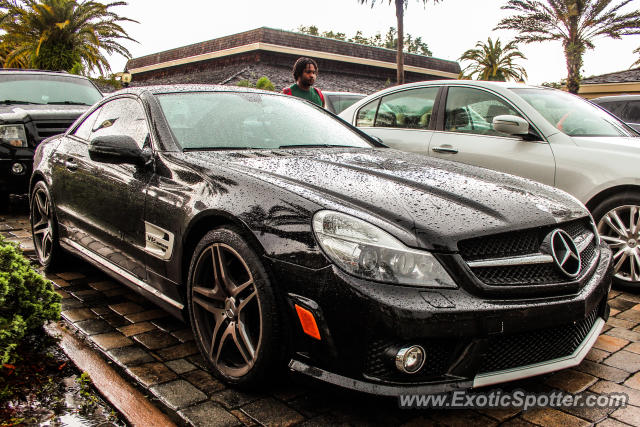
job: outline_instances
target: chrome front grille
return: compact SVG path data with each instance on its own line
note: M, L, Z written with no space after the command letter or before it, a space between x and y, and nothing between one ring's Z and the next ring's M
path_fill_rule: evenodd
M551 254L542 252L541 247L546 236L556 229L561 229L568 233L574 241L578 249L582 266L578 278L586 272L596 259L596 239L595 231L588 218L584 218L561 224L500 234L461 241L458 245L460 254L478 280L487 285L498 286L542 285L569 282L576 279L567 276L557 268Z

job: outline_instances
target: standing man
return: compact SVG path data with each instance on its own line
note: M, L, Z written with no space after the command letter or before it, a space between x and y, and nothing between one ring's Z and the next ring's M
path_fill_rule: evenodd
M305 57L300 57L293 66L293 76L296 83L289 87L283 89L283 93L304 99L317 105L323 107L325 106L325 101L321 91L313 86L317 77L318 69L317 63L313 59Z

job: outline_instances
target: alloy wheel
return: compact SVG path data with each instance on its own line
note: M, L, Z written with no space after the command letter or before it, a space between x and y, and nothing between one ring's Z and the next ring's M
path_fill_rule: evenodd
M623 205L610 210L602 217L598 223L598 231L604 241L608 243L613 253L614 274L616 279L626 282L640 282L640 206L634 205Z
M253 275L244 259L230 246L220 243L213 243L202 251L195 265L191 294L196 333L210 361L221 374L231 378L238 378L248 373L256 362L261 344L263 332L262 313L260 299Z
M52 254L54 248L53 223L53 215L48 193L44 188L38 187L35 191L32 201L31 208L31 217L33 238L36 251L40 260L44 265L48 261Z

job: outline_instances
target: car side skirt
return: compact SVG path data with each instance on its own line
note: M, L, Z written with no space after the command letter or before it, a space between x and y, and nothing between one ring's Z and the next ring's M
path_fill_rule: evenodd
M61 239L60 243L63 248L68 251L78 255L87 260L97 263L97 266L112 277L136 291L141 293L152 300L175 316L181 319L183 318L182 313L184 309L184 305L168 297L146 283L137 278L125 270L83 247L76 242L66 239Z

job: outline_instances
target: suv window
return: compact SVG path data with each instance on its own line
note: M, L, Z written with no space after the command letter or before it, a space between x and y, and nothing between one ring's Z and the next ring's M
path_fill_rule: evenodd
M511 137L511 135L496 131L492 127L493 118L500 115L508 115L521 116L514 108L497 96L483 90L473 88L451 87L448 90L445 115L445 131L478 134Z
M105 104L99 111L92 131L91 138L102 135L127 135L133 138L141 149L143 148L147 139L149 133L146 122L146 116L142 107L134 98L119 98Z
M600 103L599 105L603 107L607 110L615 115L620 118L624 118L623 113L626 104L624 102L620 101L611 101L613 102L608 102Z
M626 107L620 117L627 122L634 123L640 123L640 101L631 101L626 104Z
M382 127L388 127L412 129L427 129L431 120L432 112L436 97L438 93L439 87L430 87L426 88L411 89L382 97L375 122L375 126Z
M101 99L102 95L92 83L87 79L63 75L19 73L0 74L0 103L4 102L31 104L74 105L91 105Z
M338 114L343 111L350 106L364 97L364 95L348 94L332 94L328 96L325 95L326 100L329 104L335 114Z

